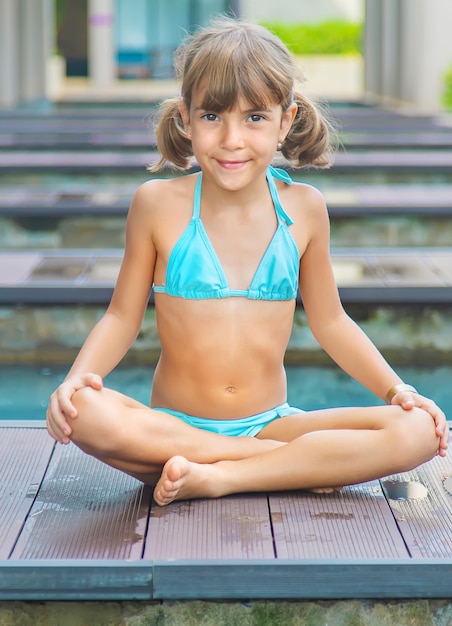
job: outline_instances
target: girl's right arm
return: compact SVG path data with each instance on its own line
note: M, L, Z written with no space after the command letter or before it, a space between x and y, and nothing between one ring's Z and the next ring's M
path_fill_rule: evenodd
M71 432L70 419L76 418L77 414L71 398L75 391L89 385L96 389L102 389L102 379L119 363L130 347L138 334L147 305L152 282L156 256L156 251L152 236L152 199L156 194L152 191L153 183L146 183L137 190L132 201L127 221L125 251L114 292L109 306L106 312L90 333L73 364L65 380L51 396L47 412L47 424L50 435L59 442L68 443Z

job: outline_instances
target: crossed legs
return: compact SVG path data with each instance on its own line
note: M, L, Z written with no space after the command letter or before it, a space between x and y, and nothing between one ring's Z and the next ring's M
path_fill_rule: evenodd
M191 427L175 417L154 411L130 398L108 389L97 390L85 388L75 393L73 400L79 415L71 424L73 428L72 441L84 451L148 484L155 484L154 499L162 506L176 499L223 496L231 493L336 487L358 483L413 468L433 457L439 447L433 418L418 407L406 412L397 406L333 409L300 414L277 419L265 427L257 437L231 437L213 434Z
M210 464L196 464L178 456L168 461L154 491L154 498L158 504L165 505L174 500L204 497L218 497L232 493L303 489L334 488L375 479L390 474L409 470L430 459L436 454L439 441L436 435L434 422L430 415L419 409L405 411L398 406L326 410L282 418L271 423L261 431L260 436L289 441L286 445L252 457L231 462L226 460Z
M116 468L137 478L147 484L154 485L160 476L163 466L169 458L179 454L188 460L204 464L222 460L239 460L284 445L276 441L260 440L253 437L234 438L210 433L192 427L177 418L159 411L154 411L148 407L118 392L105 388L98 390L87 387L78 391L73 395L72 400L79 414L71 423L72 431L71 440L85 452Z

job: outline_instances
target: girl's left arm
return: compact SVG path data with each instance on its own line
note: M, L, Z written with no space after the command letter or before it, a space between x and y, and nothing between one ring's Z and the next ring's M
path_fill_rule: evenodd
M304 226L308 228L308 241L300 262L300 292L310 328L314 336L322 347L343 370L382 399L385 399L387 393L390 388L403 382L396 372L392 369L376 347L358 325L346 314L341 303L333 271L330 255L330 230L328 214L323 198L317 190L309 187L304 193L303 205L306 212L307 220L303 220ZM439 452L443 456L447 447L448 429L445 415L433 401L419 394L408 391L401 391L392 397L391 404L398 404L407 411L416 406L428 411L435 421L437 435L441 438Z

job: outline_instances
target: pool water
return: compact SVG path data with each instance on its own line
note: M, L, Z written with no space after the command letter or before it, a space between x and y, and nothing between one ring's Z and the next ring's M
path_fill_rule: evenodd
M326 367L302 367L287 367L288 393L288 400L291 405L309 410L339 406L368 406L379 402L374 395L339 370ZM15 365L0 367L0 420L43 420L49 396L64 378L67 368L59 368L45 369L31 366ZM399 374L426 395L433 398L450 419L452 415L452 395L450 391L450 382L452 378L452 366L445 366L434 369L406 368L398 368ZM137 367L118 368L105 379L105 385L127 394L145 404L149 404L150 391L153 372L153 368Z

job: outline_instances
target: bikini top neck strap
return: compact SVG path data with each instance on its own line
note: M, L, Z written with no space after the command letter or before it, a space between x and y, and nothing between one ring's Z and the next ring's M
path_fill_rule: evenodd
M283 219L288 225L292 225L293 221L283 208L280 201L274 178L276 178L288 184L292 184L292 179L286 171L272 166L269 166L267 170L267 180L272 199L278 219ZM200 172L198 179L196 183L194 196L193 217L195 219L199 219L200 214L202 179L202 172Z
M193 208L193 212L192 219L199 219L200 215L201 196L202 178L202 171L201 171L197 180L195 188Z
M293 221L284 209L281 203L274 179L275 178L284 182L287 184L292 184L292 179L286 171L272 166L269 166L267 170L267 180L273 202L278 218L284 220L288 225L292 225Z

